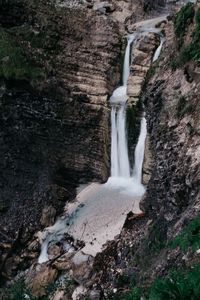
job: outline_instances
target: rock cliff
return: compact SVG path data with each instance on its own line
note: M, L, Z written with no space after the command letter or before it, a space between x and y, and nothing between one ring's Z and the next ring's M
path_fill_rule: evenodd
M120 82L120 71L124 48L124 40L122 36L127 30L132 32L134 22L148 17L147 12L156 6L153 1L53 1L0 1L0 81L0 112L1 124L0 135L1 145L0 154L2 158L0 164L0 264L2 284L16 276L27 275L26 269L32 264L27 280L33 292L41 297L47 295L53 299L68 299L78 284L84 283L88 291L89 299L113 299L114 296L123 298L126 291L133 292L130 287L134 283L138 287L148 287L157 276L165 276L174 265L181 267L192 266L199 262L198 252L192 252L191 248L184 253L180 248L170 248L169 244L199 212L200 208L199 182L200 178L199 145L199 100L200 88L199 51L199 4L189 6L186 22L181 22L182 18L169 17L166 24L159 24L166 39L161 58L152 65L153 54L159 43L159 37L152 33L142 35L136 46L132 50L131 74L128 82L129 106L127 111L130 151L133 151L138 132L138 118L141 106L144 105L147 116L149 134L147 144L144 182L149 182L146 194L141 205L144 212L143 216L128 215L123 231L105 250L95 258L94 265L90 258L77 268L70 260L70 255L61 255L59 244L51 249L53 259L51 263L38 267L36 263L39 250L38 239L34 235L37 230L53 224L57 215L61 214L65 203L75 197L77 184L93 181L105 182L109 175L109 149L110 145L109 110L108 99L114 89ZM55 281L54 291L58 291L54 298L45 288ZM62 274L67 283L56 281ZM156 5L159 9L165 1L157 1ZM20 286L22 294L27 290L24 286ZM67 276L72 273L73 280ZM144 295L138 293L138 299Z
M163 51L159 62L153 64L146 78L146 82L140 95L146 109L148 125L150 151L151 175L146 194L141 204L145 215L140 218L131 214L128 217L123 231L116 241L110 244L105 252L96 259L96 266L101 275L102 288L107 292L113 290L113 298L134 297L131 299L139 299L143 296L152 298L154 294L160 299L170 299L178 297L182 298L184 293L191 296L193 292L188 292L187 283L192 275L192 270L198 268L199 262L199 205L200 198L199 189L200 170L199 151L199 120L198 116L200 88L199 77L200 72L196 47L195 37L199 31L199 4L197 3L194 9L190 10L190 4L186 7L190 12L184 22L178 22L176 18L180 18L181 14L185 14L184 9L175 17L167 22L163 31L166 37ZM192 57L187 53L188 46L196 54ZM179 26L182 26L181 32L185 30L181 38L177 33ZM176 291L177 285L183 285L182 293ZM180 280L179 276L187 278L185 282ZM106 261L106 268L101 264L102 260ZM161 280L154 281L156 277L166 278ZM170 287L170 279L174 286ZM193 299L198 299L196 293ZM133 283L135 287L129 288ZM124 294L119 292L124 289ZM180 47L180 37L182 41ZM195 276L198 277L198 271Z
M37 7L38 3L29 1L1 2L1 41L0 58L3 64L0 69L1 79L1 96L0 100L1 122L1 187L0 209L1 217L1 258L6 244L10 250L14 252L13 246L17 240L26 240L41 226L39 222L43 207L51 205L60 213L66 201L74 198L76 185L92 180L103 181L107 180L109 169L109 139L108 120L109 112L107 99L119 81L119 72L121 52L120 36L117 24L110 19L85 8L74 7L61 8L44 1Z

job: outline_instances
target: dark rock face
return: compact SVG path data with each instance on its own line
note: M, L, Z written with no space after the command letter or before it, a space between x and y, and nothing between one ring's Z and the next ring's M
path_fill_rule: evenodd
M118 63L121 51L118 27L110 20L98 15L92 11L62 8L57 10L49 7L45 9L45 3L42 2L31 26L39 32L45 32L47 40L59 35L59 47L54 48L34 48L34 53L43 53L43 63L41 67L48 71L45 78L31 86L29 80L22 81L2 78L1 82L0 105L0 118L1 122L0 139L2 146L0 152L1 159L0 166L0 234L1 268L5 270L5 258L22 247L34 232L41 227L40 221L43 207L51 206L56 209L57 214L61 213L64 203L75 198L75 191L77 184L95 180L102 182L106 180L109 174L109 110L107 102L107 98L119 81L119 67ZM2 25L8 27L13 27L12 23ZM9 250L4 246L9 242ZM22 25L16 22L15 26ZM31 52L30 47L26 47Z
M143 3L144 7L144 11L147 11L153 8L158 8L158 6L165 6L167 1L165 0L144 0Z

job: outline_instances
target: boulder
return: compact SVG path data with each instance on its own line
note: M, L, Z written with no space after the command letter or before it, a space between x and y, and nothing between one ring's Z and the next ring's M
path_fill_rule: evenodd
M54 267L58 270L61 271L69 271L72 267L72 262L71 260L74 255L74 253L66 253L54 261L53 266Z
M103 2L99 3L98 3L93 6L93 9L102 13L110 13L114 11L115 9L114 5L113 4L106 1Z
M40 265L33 265L28 274L27 273L26 283L28 287L31 291L34 296L39 297L46 295L46 293L45 288L50 284L54 282L58 274L58 271L54 268L48 265L44 264Z
M56 209L52 206L49 206L45 207L42 211L42 215L40 221L41 225L45 226L46 227L53 225L55 221L56 211Z

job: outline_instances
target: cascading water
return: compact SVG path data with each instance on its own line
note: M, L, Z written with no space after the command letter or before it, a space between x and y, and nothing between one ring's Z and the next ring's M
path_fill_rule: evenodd
M90 255L94 256L102 250L102 246L109 240L111 240L120 233L125 221L127 213L131 211L137 214L142 213L139 206L139 202L145 191L142 181L142 168L144 156L145 142L147 130L146 125L146 121L143 116L141 120L141 128L139 137L135 152L135 165L131 177L128 153L126 131L126 102L128 98L127 93L127 83L130 71L130 51L131 43L135 41L140 31L135 34L129 35L125 55L123 73L123 86L118 87L114 92L110 100L111 106L111 121L112 125L111 134L111 176L106 184L101 185L93 183L88 186L77 195L76 202L69 204L66 208L67 214L60 218L53 226L46 228L40 237L42 242L41 253L38 261L41 263L48 261L48 245L62 240L63 248L67 251L74 251L73 247L67 244L64 237L66 232L76 240L82 240L86 246L79 251L74 252L73 263L78 260L80 264L81 259L85 260L85 256ZM154 59L159 56L162 45L157 50Z
M157 61L158 57L159 58L163 45L164 41L165 43L165 37L164 39L163 35L159 34L160 36L160 44L158 48L156 50L153 58L153 62Z
M125 53L124 61L123 72L123 85L126 86L127 86L128 79L130 74L130 53L131 45L136 38L137 38L137 34L135 32L134 34L128 35L127 41L127 45Z
M127 105L123 104L119 107L117 117L118 142L118 147L119 171L119 176L128 178L129 176L130 178L130 170L128 154L127 140L126 133L126 106Z
M132 42L136 39L137 35L133 34L128 36L127 41L127 45L125 53L123 71L123 86L118 87L113 93L110 100L111 104L111 128L112 126L111 133L111 177L115 177L130 178L130 167L128 155L127 139L126 132L126 102L128 98L127 93L127 84L130 72L130 50Z
M117 128L116 111L116 107L114 106L111 111L111 122L112 126L111 133L112 138L111 149L111 176L116 177L117 177L119 173L118 156L118 143Z
M147 132L147 126L145 117L142 117L141 122L141 128L139 137L137 145L135 151L135 163L133 173L133 177L136 183L141 183L142 179L142 169L144 157L145 147L145 143Z

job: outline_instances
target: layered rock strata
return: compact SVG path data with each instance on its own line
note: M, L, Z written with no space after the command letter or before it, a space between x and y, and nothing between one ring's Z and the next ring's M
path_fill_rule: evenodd
M43 207L51 205L59 214L66 201L75 197L75 189L78 183L92 180L105 181L109 173L109 131L108 127L109 111L107 99L119 81L119 62L121 53L120 38L117 25L112 21L94 12L82 9L77 15L77 9L51 8L42 3L30 30L36 30L39 37L46 29L47 39L52 37L47 34L59 36L56 49L34 48L32 54L40 53L44 56L41 67L48 71L46 77L32 85L25 79L2 78L0 103L1 127L1 171L0 227L2 268L6 273L4 260L7 256L6 246L10 254L22 243L26 242L32 234L41 226L39 222ZM9 30L17 24L9 23ZM3 274L9 277L13 271L7 269L9 275ZM26 49L30 51L30 42ZM8 28L6 23L2 29Z

